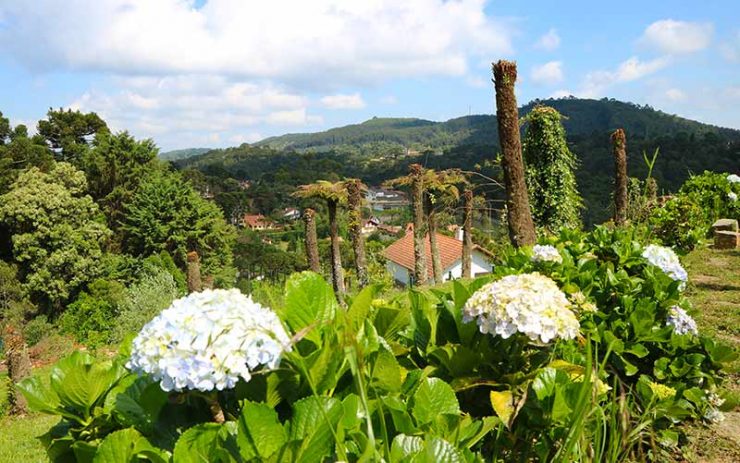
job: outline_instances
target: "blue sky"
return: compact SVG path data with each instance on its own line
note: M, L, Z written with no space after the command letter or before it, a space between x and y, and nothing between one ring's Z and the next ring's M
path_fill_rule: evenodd
M435 120L494 111L489 63L503 57L519 62L518 98L521 105L534 98L568 95L599 98L605 96L653 106L673 114L740 129L740 2L734 1L594 1L374 0L370 1L302 0L245 1L241 0L34 0L0 0L0 111L14 122L33 126L49 107L71 107L100 113L116 131L126 129L138 137L152 137L163 150L200 146L213 147L230 146L288 132L314 131L365 120L374 116L419 117Z

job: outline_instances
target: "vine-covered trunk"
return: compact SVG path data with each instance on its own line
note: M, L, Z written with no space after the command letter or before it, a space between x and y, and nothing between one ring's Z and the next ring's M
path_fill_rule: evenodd
M305 245L308 262L310 270L317 273L321 273L321 269L319 256L317 235L315 219L315 211L310 208L305 208L303 214L303 219L305 227Z
M341 253L339 239L337 215L338 202L335 200L327 200L330 230L332 283L337 299L341 302L343 299L345 291L343 274L343 270L341 262Z
M443 282L442 268L436 233L437 233L437 222L436 213L430 200L427 198L428 221L429 237L432 265L433 277L436 284L439 284Z
M11 385L8 389L9 411L11 415L25 415L28 411L28 406L25 398L14 385L31 375L31 365L27 347L21 330L13 325L8 325L5 329L4 337L8 375Z
M411 190L412 196L413 218L414 231L413 229L414 259L415 263L414 270L414 284L423 285L427 279L427 267L424 241L425 235L423 194L424 196L423 173L422 165L416 164L411 164L409 168L412 179Z
M368 277L364 238L362 235L362 215L361 211L362 197L362 186L360 180L354 179L347 182L347 186L349 218L349 232L355 259L355 267L360 288L366 287L369 281Z
M470 278L472 275L472 221L473 199L473 193L470 189L464 191L463 198L464 202L463 211L464 215L463 220L463 235L462 258L462 278Z
M627 158L626 155L626 135L623 129L619 128L611 136L615 166L615 180L614 203L614 223L619 226L624 224L627 218L628 196Z
M514 89L517 73L516 62L501 60L493 65L494 84L496 96L497 118L499 136L503 157L503 166L504 180L507 197L506 201L508 229L511 242L517 247L529 245L533 245L536 241L536 234L530 208L523 166L518 113L517 104Z
M187 285L189 293L202 291L203 287L201 276L199 255L196 251L192 251L187 254Z

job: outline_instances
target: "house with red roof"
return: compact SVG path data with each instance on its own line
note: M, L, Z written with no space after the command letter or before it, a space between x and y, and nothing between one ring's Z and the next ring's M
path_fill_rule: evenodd
M404 236L387 247L383 254L386 259L386 268L391 273L398 284L406 286L414 283L413 279L414 267L413 226L407 226L407 232ZM437 233L436 235L444 281L461 278L462 274L462 249L463 245L461 233L454 237ZM493 268L492 259L492 254L480 246L474 245L472 253L471 273L473 277L483 275L491 272ZM428 233L424 239L428 276L429 281L433 279L431 248Z
M274 223L261 214L245 214L242 219L242 225L247 228L251 230L272 230L276 228Z

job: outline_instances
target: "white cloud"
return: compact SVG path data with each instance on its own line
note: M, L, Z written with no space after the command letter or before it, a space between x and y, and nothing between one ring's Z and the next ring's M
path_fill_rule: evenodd
M480 77L471 75L465 79L466 84L472 87L477 88L484 88L488 87L492 85L490 80L487 80Z
M321 98L321 104L328 109L361 109L366 106L365 102L359 93L352 94L343 94L329 95Z
M426 0L355 2L336 0L273 0L269 2L246 2L242 0L209 0L199 9L187 0L35 0L31 9L26 0L5 0L0 7L0 16L11 18L0 32L0 48L31 68L46 70L91 70L122 74L163 75L202 73L257 78L279 79L283 82L313 88L380 81L397 77L428 75L464 75L470 60L511 52L508 25L485 14L485 0Z
M531 74L531 78L534 83L541 85L554 85L563 81L562 61L551 61L542 65L534 67Z
M574 92L571 91L566 89L561 89L554 92L550 95L550 98L562 98L570 96L572 96Z
M665 91L665 97L672 101L682 101L686 99L687 97L685 93L681 90L677 88L670 88Z
M690 53L702 50L708 47L711 41L714 29L712 23L706 23L679 21L668 19L655 21L646 28L640 40L640 42L662 53L669 54L679 54Z
M547 33L540 37L536 43L535 42L535 47L548 51L552 51L558 48L560 44L561 40L559 35L556 30L557 29L551 28Z
M642 61L637 57L632 57L622 62L615 70L608 71L606 70L600 70L591 72L586 75L582 88L576 95L587 97L591 97L604 96L604 91L608 88L616 84L634 81L638 80L655 73L669 65L671 60L667 57L662 57L646 61Z
M394 105L398 103L398 98L394 95L386 95L380 98L380 103L386 105Z
M733 37L729 40L725 42L720 45L720 51L723 57L728 61L732 63L740 63L740 30L738 30Z

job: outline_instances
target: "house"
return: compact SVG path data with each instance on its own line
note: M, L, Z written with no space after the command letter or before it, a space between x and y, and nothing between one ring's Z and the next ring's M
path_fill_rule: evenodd
M365 198L372 210L379 211L394 209L408 206L410 203L407 198L405 193L399 191L380 188L375 188L371 187L367 190Z
M261 214L245 214L242 219L242 225L247 228L251 230L272 230L276 228L273 222L266 218Z
M407 226L407 232L404 236L387 247L383 253L386 260L386 268L391 273L398 284L405 285L413 284L414 262L413 232ZM443 281L460 278L462 274L462 251L463 245L460 233L457 238L437 233L436 237L440 255L441 266L443 270ZM488 251L476 245L473 247L471 271L473 277L489 273L493 270L492 255ZM424 240L428 274L428 279L433 280L431 249L427 234Z
M377 230L379 225L381 225L381 221L377 217L373 216L368 219L364 220L362 224L361 233L366 236L371 234Z
M297 220L301 218L301 213L299 209L291 207L283 209L283 217L284 219L293 221Z

